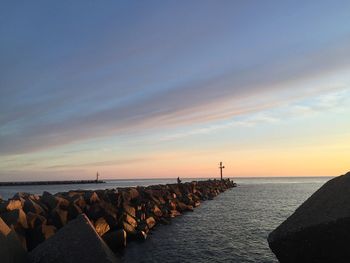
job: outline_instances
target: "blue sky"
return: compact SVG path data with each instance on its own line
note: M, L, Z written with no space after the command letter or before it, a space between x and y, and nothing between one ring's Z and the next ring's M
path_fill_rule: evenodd
M298 4L294 1L137 1L107 1L103 3L92 1L38 1L24 2L4 1L0 13L0 180L47 179L63 176L69 178L83 178L92 176L98 169L106 178L196 176L215 176L217 163L220 159L232 165L227 173L234 176L321 175L335 175L347 169L344 155L349 154L349 115L350 18L348 1L306 1ZM276 156L287 156L283 162L288 172L275 165ZM324 146L330 156L321 155L314 145ZM314 151L318 152L312 160L305 157ZM296 164L303 164L302 168L296 170ZM294 146L303 144L304 150ZM327 167L325 161L332 157Z

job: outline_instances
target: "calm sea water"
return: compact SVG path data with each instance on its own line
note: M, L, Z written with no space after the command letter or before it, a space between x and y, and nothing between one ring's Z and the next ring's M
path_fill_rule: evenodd
M165 226L161 225L156 228L145 242L130 243L122 256L122 262L243 262L278 262L270 250L266 241L267 235L290 215L293 211L330 178L323 177L319 178L310 178L236 178L239 187L226 191L211 201L203 202L194 212L185 214L172 220L172 224ZM104 188L171 183L175 181L169 179L155 180L127 180L109 181L105 184L95 185L70 185L46 186L0 187L0 195L7 198L19 191L31 192L40 194L45 190L52 192L66 191L72 189L89 189Z

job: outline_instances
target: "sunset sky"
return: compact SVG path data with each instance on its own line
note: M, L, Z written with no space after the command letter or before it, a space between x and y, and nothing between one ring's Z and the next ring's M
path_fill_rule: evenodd
M93 179L98 170L102 178L209 177L219 176L218 162L224 161L226 176L321 176L345 174L350 167L350 1L284 1L191 1L68 1L1 1L0 17L0 181L20 180Z

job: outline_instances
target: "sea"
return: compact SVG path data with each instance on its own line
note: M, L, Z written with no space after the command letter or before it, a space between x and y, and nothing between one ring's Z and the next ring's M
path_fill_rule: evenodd
M279 262L269 248L267 241L267 235L295 211L295 209L327 181L332 177L275 177L273 178L237 178L233 179L239 186L228 190L210 201L202 202L198 208L173 219L170 225L159 225L152 231L147 240L140 242L131 242L120 256L123 263L137 262L200 262L211 263L215 262L260 263ZM176 179L143 179L141 180L109 180L104 184L60 185L0 187L0 195L5 199L12 197L16 192L28 192L41 195L44 190L52 193L80 189L102 189L133 186L144 186L158 184L176 183ZM184 179L183 182L202 179Z

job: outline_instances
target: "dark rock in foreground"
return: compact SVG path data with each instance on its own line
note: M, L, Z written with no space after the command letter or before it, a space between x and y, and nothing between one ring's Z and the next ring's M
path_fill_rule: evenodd
M271 233L268 238L269 246L281 263L304 262L311 263L315 262L320 263L326 262L335 263L350 262L350 251L349 247L350 241L350 171L346 174L335 178L326 183L308 199L285 221Z
M93 227L86 215L82 214L75 219L71 221L50 238L30 252L30 258L31 262L36 263L71 263L76 262L93 263L97 262L106 263L112 263L119 262L114 254L103 241Z

